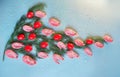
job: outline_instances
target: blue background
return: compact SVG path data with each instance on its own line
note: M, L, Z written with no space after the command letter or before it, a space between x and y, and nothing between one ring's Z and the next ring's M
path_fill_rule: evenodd
M120 1L118 0L0 0L0 33L1 31L0 38L0 77L120 77L120 29L120 14ZM61 20L61 25L58 27L54 29L59 30L64 30L65 27L70 26L75 28L78 32L81 37L84 38L89 35L100 35L102 36L107 33L111 34L114 39L114 42L107 45L102 49L97 48L93 46L92 45L93 53L94 53L92 57L87 56L82 50L77 50L80 54L80 59L70 59L66 56L65 55L65 60L60 63L59 65L53 62L52 58L52 54L49 55L49 58L40 60L38 60L37 65L33 66L26 65L26 64L22 62L22 58L21 60L22 55L19 56L19 59L16 60L12 59L6 58L4 62L2 61L2 57L5 45L14 29L15 25L15 24L20 17L27 12L28 8L39 2L43 2L47 4L47 8L45 10L47 13L47 15L43 20L46 25L48 25L48 20L51 16L55 16Z

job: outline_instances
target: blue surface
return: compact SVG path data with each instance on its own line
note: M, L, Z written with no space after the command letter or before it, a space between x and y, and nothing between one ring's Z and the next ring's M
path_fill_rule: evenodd
M120 60L119 62L120 56L120 20L120 1L118 0L0 0L0 30L1 34L0 39L0 77L120 77ZM38 2L45 2L47 5L46 11L48 16L43 19L43 20L47 26L49 17L53 16L58 17L61 21L61 26L57 27L56 30L63 30L67 26L71 26L75 28L79 33L82 38L84 38L88 35L90 34L95 35L99 35L103 36L106 32L112 35L114 39L114 42L105 46L103 49L99 49L93 46L92 47L94 55L92 57L88 57L88 56L84 54L82 50L78 50L80 54L80 59L70 59L66 56L65 55L65 60L59 65L55 64L52 59L52 55L51 54L49 58L41 60L38 61L37 65L33 66L26 65L26 64L22 62L21 55L20 56L18 60L15 60L6 58L4 62L2 62L2 56L5 45L14 29L15 24L20 17L27 12L28 8L32 6Z

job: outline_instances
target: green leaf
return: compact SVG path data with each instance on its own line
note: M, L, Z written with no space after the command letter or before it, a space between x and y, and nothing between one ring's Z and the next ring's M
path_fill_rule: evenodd
M35 5L28 9L30 10L27 11L34 11L34 12L38 10L45 10L43 9L47 6L46 5L45 3L39 3Z

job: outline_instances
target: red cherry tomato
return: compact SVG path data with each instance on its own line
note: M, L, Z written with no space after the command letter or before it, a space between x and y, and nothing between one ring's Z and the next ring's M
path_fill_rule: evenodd
M44 41L40 43L40 47L43 48L47 48L48 44L48 42Z
M23 34L19 34L17 37L18 40L24 40L25 39L25 35Z
M62 35L60 34L54 34L53 39L56 41L58 41L62 39Z
M33 27L36 29L40 28L42 25L43 24L39 21L37 21L35 22Z
M28 17L26 18L30 18L28 19L33 18L34 14L31 10L30 12L28 12L26 16Z
M30 33L28 37L29 40L33 40L36 39L36 34L34 33Z
M27 52L31 52L32 50L32 46L30 45L26 45L24 48L25 51Z
M74 48L74 44L72 43L67 43L67 47L70 51L71 50Z

